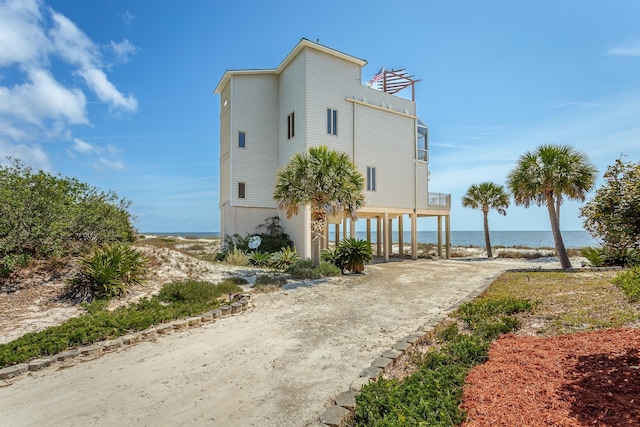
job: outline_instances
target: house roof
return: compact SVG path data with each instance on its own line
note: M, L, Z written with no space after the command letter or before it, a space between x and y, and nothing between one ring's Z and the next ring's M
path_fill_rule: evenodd
M362 67L367 64L366 60L360 59L304 38L303 38L275 69L256 69L234 70L227 70L222 77L215 89L213 93L220 94L233 75L269 74L280 74L295 57L306 47L320 51L356 64Z

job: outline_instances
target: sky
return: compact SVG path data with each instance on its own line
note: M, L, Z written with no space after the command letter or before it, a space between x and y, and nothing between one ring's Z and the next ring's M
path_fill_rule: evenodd
M460 200L470 185L488 180L504 185L519 156L544 144L570 145L586 154L598 170L598 188L605 168L619 158L637 163L640 159L640 4L634 0L608 2L584 0L546 1L406 1L395 4L380 1L328 0L323 2L191 0L187 2L160 0L49 1L27 0L0 0L0 162L5 165L7 155L37 169L77 179L130 200L137 230L141 232L219 232L219 98L213 92L226 69L274 69L303 37L369 62L361 70L365 82L381 68L403 68L422 81L416 84L417 115L429 126L430 191L452 194L451 230L483 230L482 213L461 207ZM519 208L512 204L503 218L494 211L489 214L490 230L550 230L546 207ZM562 230L582 230L578 202L565 202L560 213ZM435 230L434 218L419 219L419 230Z

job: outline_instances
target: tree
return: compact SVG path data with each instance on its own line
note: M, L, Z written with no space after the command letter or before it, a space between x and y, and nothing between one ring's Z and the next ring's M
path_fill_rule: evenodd
M278 201L278 208L286 210L287 218L298 214L300 207L309 206L311 211L311 229L313 245L312 255L315 267L320 264L320 239L323 238L329 216L346 214L353 219L357 219L357 211L364 203L364 177L357 169L346 153L331 150L324 146L309 148L307 152L296 153L288 164L278 171L274 199Z
M56 254L65 254L79 247L121 241L133 241L135 234L128 209L129 201L119 198L113 191L105 192L72 178L53 176L43 171L34 172L30 167L26 167L18 160L10 160L9 165L0 167L0 263L3 257L14 254L22 254L47 257Z
M506 210L509 206L509 196L502 185L499 185L492 182L483 182L479 184L474 184L470 186L466 193L462 198L462 206L464 207L481 210L483 214L485 242L487 254L489 258L493 258L490 240L488 221L488 214L491 209L495 209L500 215L506 215Z
M619 158L614 165L609 166L603 177L606 183L596 191L594 198L581 208L581 215L584 219L584 227L608 249L612 249L616 253L622 255L629 249L640 248L640 163L623 162Z
M553 145L541 145L534 151L521 155L515 168L509 173L507 185L513 196L516 205L521 205L527 208L533 203L539 206L547 205L557 255L560 259L561 267L565 269L572 267L565 248L560 230L558 210L564 196L570 200L585 201L586 193L594 187L596 176L596 169L590 162L585 154L569 146Z

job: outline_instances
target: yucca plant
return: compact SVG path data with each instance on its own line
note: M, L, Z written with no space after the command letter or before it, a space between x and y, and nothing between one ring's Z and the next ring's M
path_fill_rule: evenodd
M338 262L337 266L343 270L348 270L353 273L360 273L364 271L364 266L372 260L372 251L371 244L365 240L353 238L344 238L339 244L337 248L337 256Z
M107 245L97 248L89 255L80 259L80 271L72 278L70 286L65 294L66 298L76 302L87 302L100 297L110 298L122 295L133 285L142 283L147 273L148 259L139 251L128 244L118 243Z
M269 265L271 254L267 252L261 251L256 251L251 254L249 258L249 261L252 265L260 267L264 267Z
M300 259L300 255L296 251L295 247L286 247L270 255L270 266L277 269L284 269L294 264L298 260Z
M231 265L241 266L245 266L249 264L249 256L242 249L235 248L228 252L224 258L224 262Z

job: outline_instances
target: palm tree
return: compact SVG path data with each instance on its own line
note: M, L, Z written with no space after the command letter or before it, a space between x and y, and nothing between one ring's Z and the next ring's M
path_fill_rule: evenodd
M357 211L364 203L364 187L365 179L352 162L346 153L331 150L324 146L309 148L307 152L295 153L289 164L278 170L274 199L278 201L278 208L286 210L287 218L297 214L301 207L309 206L311 211L311 231L313 239L313 248L312 252L314 265L320 265L320 239L324 237L328 216L344 214L350 216L353 220L357 219Z
M509 174L507 184L514 198L515 204L529 207L533 202L539 206L546 205L548 210L557 254L563 269L571 268L571 264L565 248L560 230L559 219L559 207L565 197L570 200L584 201L587 193L594 187L596 178L596 169L585 154L569 146L553 145L541 145L534 151L521 155L516 166Z
M484 231L487 256L492 259L492 251L491 247L488 223L488 214L491 209L497 210L499 214L506 215L506 210L509 206L509 196L502 185L499 185L492 182L483 182L479 184L474 184L470 186L466 193L462 198L462 206L469 208L482 210L484 222Z

